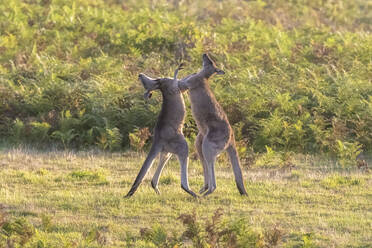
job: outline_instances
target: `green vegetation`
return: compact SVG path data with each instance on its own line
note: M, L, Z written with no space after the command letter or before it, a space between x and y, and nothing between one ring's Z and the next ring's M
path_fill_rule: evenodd
M103 149L113 150L133 144L136 151L143 146L137 136L143 128L153 128L159 110L161 98L159 94L147 104L142 99L143 89L136 78L140 71L153 76L171 76L176 64L182 60L188 63L182 75L197 71L201 64L201 54L208 51L228 74L222 77L215 77L211 82L213 90L226 111L235 130L240 146L252 148L256 152L266 151L268 147L276 151L291 151L304 153L324 152L338 156L344 166L362 150L369 151L372 147L372 104L371 69L372 47L370 2L362 0L350 1L313 0L291 1L243 1L239 0L221 1L149 1L114 1L10 0L0 4L0 74L0 135L8 142L46 144L54 143L66 148L83 148L97 146ZM192 143L196 130L195 123L189 113L185 133ZM248 154L252 149L245 149Z
M372 19L371 2L363 0L254 0L250 1L236 0L180 0L89 0L2 0L0 7L0 247L273 247L370 247L372 222L371 196L372 186L367 154L372 151ZM153 77L170 76L181 61L187 63L180 76L195 72L201 67L201 55L207 51L227 74L211 79L211 88L225 110L234 129L242 161L249 196L245 198L238 195L226 157L222 155L217 166L218 189L211 197L195 200L187 196L180 187L178 162L171 160L160 180L161 195L155 195L147 179L132 199L123 199L140 166L160 108L161 96L157 94L148 102L143 101L143 88L137 80L137 74L143 72ZM197 131L192 115L188 110L184 132L190 144L190 185L196 191L202 184L202 166L196 161L192 145ZM129 148L137 152L115 153ZM362 152L367 158L356 160ZM38 151L21 147L34 146Z
M0 247L11 247L4 245L10 242L16 247L90 247L255 247L259 248L274 247L370 247L372 240L370 231L372 226L372 179L370 173L354 168L341 168L333 161L318 157L298 155L292 157L292 167L263 168L259 166L252 168L242 167L249 197L241 197L235 185L230 164L223 158L217 162L216 173L218 186L215 193L206 198L193 199L180 188L179 163L173 158L165 168L159 184L161 194L157 195L149 184L155 168L151 169L149 175L132 198L124 199L145 157L142 153L110 153L94 150L84 152L54 151L42 152L24 148L12 149L3 149L0 153ZM197 191L203 184L202 167L199 161L190 160L189 178L191 188Z

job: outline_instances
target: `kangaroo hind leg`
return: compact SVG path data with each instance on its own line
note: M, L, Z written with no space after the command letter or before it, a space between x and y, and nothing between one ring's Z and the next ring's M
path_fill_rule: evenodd
M201 162L203 167L204 183L199 192L201 194L208 190L208 184L209 178L208 173L207 164L204 158L202 148L203 139L203 135L200 133L199 133L196 138L195 145L196 150L199 158Z
M215 191L217 184L216 186L215 169L215 163L219 150L215 148L215 145L212 141L211 143L206 135L203 140L202 149L204 158L206 162L207 166L206 165L208 177L208 189L204 194L203 196L206 196L210 194Z
M194 197L198 196L190 189L188 179L188 146L186 141L183 136L179 138L179 139L176 146L177 146L177 151L175 152L177 156L180 163L181 169L181 188Z
M171 153L165 152L164 151L160 153L160 155L159 164L157 169L152 179L151 184L152 188L154 189L157 194L160 194L160 192L158 188L159 179L163 169L165 165L172 155Z
M161 150L161 148L158 144L154 143L151 148L149 153L144 162L132 186L130 190L127 194L126 197L129 197L133 195L136 191L139 186L143 180L148 171L152 165L154 161L154 160Z

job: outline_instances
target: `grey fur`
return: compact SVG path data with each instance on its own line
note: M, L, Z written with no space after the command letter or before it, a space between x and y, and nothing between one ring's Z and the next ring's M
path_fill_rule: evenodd
M209 86L208 79L215 74L224 74L224 72L216 67L215 63L211 60L207 54L203 54L203 69L197 73L190 75L179 81L179 88L182 90L188 90L191 103L191 107L193 115L199 129L199 133L196 139L195 146L200 159L203 165L204 173L204 185L200 191L205 196L213 192L216 188L216 184L214 168L216 158L223 150L227 151L231 161L235 178L236 184L241 195L247 195L243 181L242 172L237 151L236 150L234 134L227 117L222 108L217 101Z
M169 78L165 78L153 79L143 74L139 74L139 79L146 90L145 98L151 97L151 92L158 89L162 92L163 100L162 107L154 131L153 143L149 153L132 186L126 197L132 196L135 192L152 165L156 156L160 153L160 158L159 165L151 182L152 187L159 194L158 185L160 175L164 166L172 154L176 154L179 160L181 167L181 186L186 192L195 197L197 196L189 187L187 172L188 164L188 146L182 132L185 115L185 106L182 94L178 87L177 74L182 65L180 65L176 70L173 79Z

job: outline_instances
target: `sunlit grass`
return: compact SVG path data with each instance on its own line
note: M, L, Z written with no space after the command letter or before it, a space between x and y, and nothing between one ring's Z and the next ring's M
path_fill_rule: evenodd
M322 161L313 157L295 156L295 169L274 168L268 169L251 169L244 167L245 180L248 196L241 197L236 188L230 166L226 161L220 160L216 167L218 188L213 194L206 198L192 199L180 188L179 167L177 160L171 160L165 169L159 185L161 195L157 195L150 186L150 181L154 168L150 172L146 179L132 198L124 198L144 159L143 155L136 153L105 153L97 151L78 152L64 151L49 151L43 152L22 148L24 149L4 149L0 154L0 202L1 211L13 217L25 216L38 230L37 235L30 241L29 245L36 243L38 239L53 247L58 247L62 244L85 244L89 247L95 247L98 241L87 242L88 233L93 230L102 230L106 238L104 245L108 247L117 247L126 245L126 237L139 236L141 228L149 228L158 223L167 230L181 233L185 229L178 218L180 214L196 212L201 219L211 216L217 208L222 208L225 218L230 221L241 219L257 230L267 230L276 226L284 233L280 243L286 247L296 247L304 242L302 237L309 234L312 243L321 247L330 247L363 246L371 243L370 229L372 224L371 200L372 180L370 173L363 172L356 169L349 170L341 169L334 164L324 165L312 164L313 161ZM196 192L202 185L202 169L198 162L191 160L189 171L190 185Z

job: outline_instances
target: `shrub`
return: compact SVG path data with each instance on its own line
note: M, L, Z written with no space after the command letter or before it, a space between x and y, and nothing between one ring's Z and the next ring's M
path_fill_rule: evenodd
M69 144L71 144L72 141L77 135L76 131L74 129L70 129L64 132L62 131L54 131L51 136L53 138L57 140L61 141L65 149L66 149Z
M358 155L362 152L362 145L357 142L343 142L339 140L337 140L337 144L335 146L335 150L338 160L339 164L343 167L347 167L354 166L354 168L357 164L357 159Z
M135 129L134 132L130 133L129 134L130 146L137 151L141 151L143 148L146 142L147 141L151 134L148 128L143 128L141 129Z
M185 231L180 235L173 233L170 236L161 225L154 225L151 229L145 228L140 230L140 237L137 239L128 235L127 236L127 244L135 242L136 246L146 244L150 247L182 247L190 241L192 242L193 247L199 248L210 247L255 247L259 248L274 247L280 243L283 235L282 231L275 226L273 229L267 230L263 233L250 227L244 220L231 221L227 222L222 218L223 214L222 209L217 209L214 213L210 220L205 220L201 222L195 212L195 211L191 214L181 214L178 219L181 221L185 228Z
M221 1L216 9L214 0L173 2L161 1L154 5L148 1L128 1L123 5L117 1L94 1L93 5L81 0L71 2L61 1L44 2L10 0L5 4L0 4L0 24L2 33L0 41L0 135L11 142L33 142L38 134L44 137L36 142L59 142L66 148L77 148L95 146L108 150L130 147L136 150L143 150L145 137L141 137L140 130L154 127L161 104L161 96L157 92L148 104L142 100L143 88L137 80L138 72L144 72L153 77L172 76L175 65L184 60L189 63L183 75L197 71L201 64L200 55L206 51L216 58L217 64L228 72L222 77L213 77L210 86L225 111L236 132L241 156L248 151L265 152L267 146L278 152L317 153L321 152L339 154L341 164L346 168L356 152L345 152L351 149L372 150L372 90L370 82L371 29L368 2L361 0L351 1L341 0L336 4L329 0L320 3L309 1ZM189 110L184 131L187 139L192 143L198 130ZM346 148L337 148L339 139ZM348 143L363 146L351 148Z
M253 165L254 167L269 168L286 168L294 166L292 161L293 159L293 155L291 152L287 152L275 151L271 148L267 146L266 147L266 153L259 155L256 159Z
M48 140L49 138L49 136L48 131L49 131L51 127L50 124L49 124L45 122L31 122L30 124L31 128L30 137L31 135L30 140L34 142L44 142Z
M21 142L25 137L25 126L22 120L16 119L13 124L11 131L11 137L13 138L14 142Z
M0 213L0 247L22 247L28 243L35 233L35 229L33 225L28 221L24 218L15 218L8 220L4 215L4 213Z
M120 132L118 128L111 128L113 129L107 128L105 128L100 130L100 135L97 139L96 143L98 146L99 147L104 150L108 149L111 151L120 147L122 137Z

